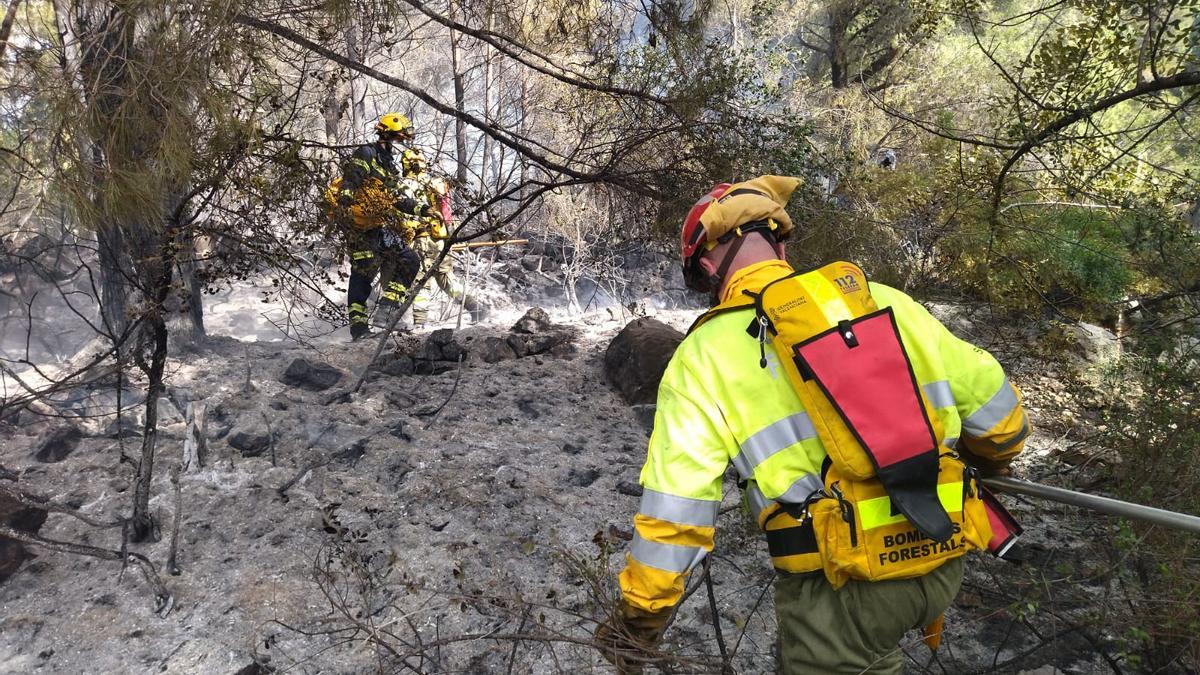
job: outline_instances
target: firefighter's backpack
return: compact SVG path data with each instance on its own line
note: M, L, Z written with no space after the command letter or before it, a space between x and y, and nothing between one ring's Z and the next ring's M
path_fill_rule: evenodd
M871 295L864 271L850 262L836 262L811 272L790 274L765 286L753 299L757 338L769 340L832 462L824 477L824 487L793 515L812 519L825 574L835 589L851 578L874 581L917 577L970 550L985 547L991 536L978 476L942 444L945 435L939 417L917 381L891 307L880 309Z

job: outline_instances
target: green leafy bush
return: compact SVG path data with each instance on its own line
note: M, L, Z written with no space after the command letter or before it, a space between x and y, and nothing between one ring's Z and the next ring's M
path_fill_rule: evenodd
M1196 453L1200 445L1200 398L1195 367L1180 367L1190 360L1170 348L1157 357L1128 356L1108 371L1104 385L1112 396L1104 418L1110 444L1118 453L1120 463L1112 478L1117 496L1172 511L1200 514L1200 467ZM1141 659L1154 672L1167 667L1200 669L1200 538L1138 523L1127 523L1115 543L1128 563L1123 565L1131 610L1126 619L1126 635L1136 635Z

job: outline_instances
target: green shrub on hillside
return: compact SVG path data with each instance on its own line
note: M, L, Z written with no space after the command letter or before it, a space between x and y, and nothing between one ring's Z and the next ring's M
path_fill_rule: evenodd
M1105 384L1111 398L1104 420L1108 445L1117 451L1120 463L1112 475L1115 495L1132 501L1179 512L1200 514L1200 466L1195 457L1200 444L1200 389L1195 368L1179 367L1188 361L1170 350L1157 357L1126 357L1108 372ZM1150 671L1171 667L1200 668L1200 540L1196 536L1131 522L1116 543L1123 559L1131 610L1127 617L1127 634L1139 635L1141 659Z

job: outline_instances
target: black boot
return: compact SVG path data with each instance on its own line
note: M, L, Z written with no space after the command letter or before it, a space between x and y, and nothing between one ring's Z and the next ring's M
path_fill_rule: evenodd
M350 333L352 341L357 341L365 337L369 337L373 334L369 325L365 323L353 323L350 327Z

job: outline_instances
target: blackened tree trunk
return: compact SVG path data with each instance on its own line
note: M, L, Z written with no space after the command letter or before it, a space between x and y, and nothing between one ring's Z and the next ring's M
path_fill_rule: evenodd
M455 117L456 179L459 185L465 187L468 180L468 157L466 125L462 117L466 107L465 82L461 67L461 52L458 34L451 29L450 35L451 51L451 61L455 102L455 110L461 114ZM451 0L449 7L451 20L457 20L457 0Z
M102 324L113 340L120 340L127 330L129 321L128 312L129 277L130 272L125 262L127 249L124 234L120 226L109 224L102 224L97 230L100 285L100 296L99 301Z
M148 360L140 350L138 356L139 366L147 376L148 380L143 441L135 485L133 512L131 518L131 541L157 541L158 529L149 508L150 493L156 448L158 403L165 391L163 376L168 353L168 332L165 316L165 304L171 288L174 252L171 243L162 244L158 257L143 261L146 266L141 270L143 279L150 282L152 290L149 294L150 306L145 309L142 348L150 351ZM158 238L151 228L142 226L143 243Z

